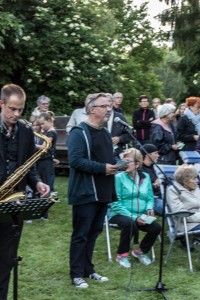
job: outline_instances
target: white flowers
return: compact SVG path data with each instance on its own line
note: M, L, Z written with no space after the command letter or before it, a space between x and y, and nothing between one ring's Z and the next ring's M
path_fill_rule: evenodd
M26 41L29 41L31 38L31 36L23 36L22 39Z
M72 90L68 92L68 95L71 96L78 97L78 94Z

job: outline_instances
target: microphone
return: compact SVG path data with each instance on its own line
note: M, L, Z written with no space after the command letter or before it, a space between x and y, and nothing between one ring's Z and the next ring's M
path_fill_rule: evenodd
M124 126L127 127L132 130L134 128L132 127L127 123L119 118L120 117L115 117L114 120L115 123L119 123Z

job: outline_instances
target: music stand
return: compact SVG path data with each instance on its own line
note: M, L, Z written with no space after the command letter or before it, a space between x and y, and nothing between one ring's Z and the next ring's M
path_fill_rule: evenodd
M19 230L19 223L25 220L36 219L40 219L46 212L55 202L51 200L48 198L37 198L39 199L19 200L2 203L0 205L0 221L1 223L8 222L13 222L13 226L15 229L15 237L17 238L20 233ZM17 300L18 296L18 262L22 260L22 257L18 257L17 252L17 248L19 247L16 247L16 251L14 261L13 284L13 300Z

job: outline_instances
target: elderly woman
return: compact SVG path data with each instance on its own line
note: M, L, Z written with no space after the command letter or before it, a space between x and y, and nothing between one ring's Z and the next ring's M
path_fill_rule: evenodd
M129 252L131 245L131 241L134 236L135 243L137 243L139 230L146 232L146 234L142 240L139 247L135 249L131 252L133 256L139 259L141 263L147 265L151 264L151 260L147 254L153 245L160 232L161 228L160 224L155 221L153 208L154 206L154 199L151 181L149 175L140 171L143 161L143 157L139 150L131 148L124 151L123 159L129 162L128 166L126 170L115 175L115 182L118 199L119 200L111 205L110 222L118 225L121 229L121 233L116 260L121 266L129 268L131 265L128 259Z
M33 116L38 116L42 113L44 112L48 112L50 103L50 98L46 97L48 96L41 95L43 96L38 97L37 102L37 107L33 110L32 115Z
M181 165L176 171L174 175L175 181L174 186L170 186L167 191L167 200L173 212L178 212L182 210L186 210L195 213L186 219L187 223L188 230L200 230L200 190L198 184L198 173L195 167L191 165ZM177 223L178 228L176 229L179 231L183 231L184 227L183 223ZM175 187L178 189L176 191ZM179 193L180 190L180 195Z
M200 114L199 116L200 108L200 98L198 97L190 97L186 99L186 103L187 107L184 112L184 116L180 117L178 121L177 128L177 140L179 140L185 143L184 151L191 151L195 150L196 142L198 141L200 134Z
M155 145L158 149L159 155L159 163L166 164L176 164L178 146L176 143L175 129L171 121L172 121L175 115L175 106L171 104L165 104L161 106L160 105L158 112L158 116L160 117L152 122L151 131L151 143Z

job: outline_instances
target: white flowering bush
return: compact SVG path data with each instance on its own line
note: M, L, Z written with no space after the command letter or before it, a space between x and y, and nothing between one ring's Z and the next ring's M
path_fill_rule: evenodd
M29 103L27 113L35 106L37 97L43 94L48 96L52 99L51 108L57 114L70 114L73 108L82 106L85 98L90 93L103 91L112 93L120 89L126 96L128 108L130 105L132 97L153 89L160 94L159 85L154 84L157 80L155 76L148 76L152 71L152 64L159 60L161 56L152 44L152 31L144 16L144 9L138 12L131 5L132 1L96 0L28 0L20 0L2 0L3 4L0 8L0 27L4 37L0 36L0 48L4 50L0 60L3 75L0 79L2 84L12 81L21 84L26 90ZM142 72L145 80L143 85L141 84ZM153 63L151 61L153 56Z

